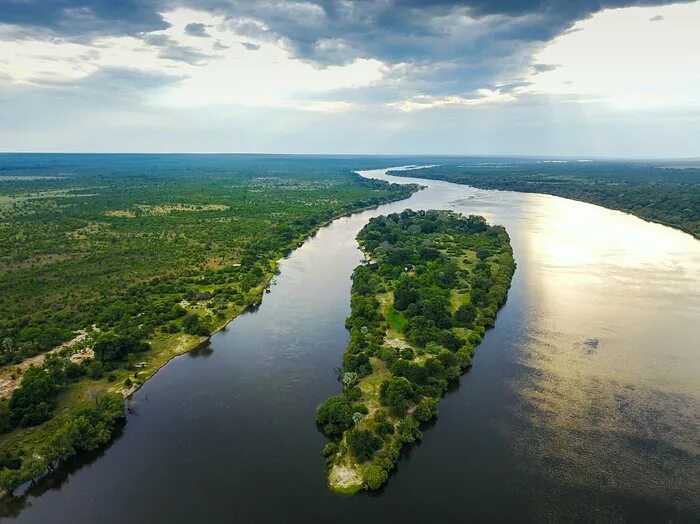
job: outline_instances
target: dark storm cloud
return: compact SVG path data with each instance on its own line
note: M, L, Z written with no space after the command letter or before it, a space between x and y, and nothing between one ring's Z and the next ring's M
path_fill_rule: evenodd
M477 0L311 0L298 2L274 0L180 0L179 5L213 11L229 17L234 23L238 23L243 34L258 38L282 37L292 47L298 56L323 64L345 64L359 57L374 57L390 62L447 59L490 49L482 43L498 40L504 48L509 41L514 48L519 42L530 43L547 41L569 28L577 21L585 18L604 8L669 4L669 0L508 0L497 1ZM494 25L492 32L475 38L469 27L460 28L455 22L465 15L478 19L501 17L504 25ZM264 27L249 21L263 21Z
M163 29L167 26L160 13L176 7L187 7L220 13L234 19L245 17L264 22L268 32L288 39L302 55L312 59L319 52L316 45L319 39L341 38L349 40L354 48L363 48L385 58L404 55L403 46L391 44L391 37L397 37L404 43L407 39L440 36L440 29L431 25L431 21L451 14L460 9L468 9L470 16L479 17L502 15L509 17L533 17L532 23L521 25L516 37L527 40L546 40L579 20L605 8L641 5L662 5L674 2L663 0L430 0L310 0L303 1L275 0L0 0L0 22L17 25L47 29L66 36L114 34L135 34ZM194 22L188 32L203 36L205 27Z
M96 35L114 35L133 34L164 29L168 27L158 12L162 2L151 0L0 0L0 23L11 24L47 30L68 37L86 37Z
M404 64L387 73L395 96L409 96L422 93L438 96L467 94L505 82L515 82L529 71L542 72L552 65L531 65L531 56L539 46L571 28L574 23L605 8L669 4L669 0L461 0L123 0L0 0L0 21L51 32L58 35L84 39L107 34L133 34L160 48L160 57L203 66L210 57L162 36L147 33L167 27L160 13L180 7L205 11L224 17L232 32L242 37L260 41L283 41L295 56L321 67L348 64L359 58L381 60L390 65ZM205 25L194 22L186 26L189 35L207 36ZM257 43L242 42L243 46L252 50Z

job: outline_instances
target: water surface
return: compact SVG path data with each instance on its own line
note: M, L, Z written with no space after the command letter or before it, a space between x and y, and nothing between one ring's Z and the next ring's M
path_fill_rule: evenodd
M334 221L280 264L281 273L257 312L238 317L206 347L170 362L134 396L125 430L107 451L32 491L17 522L113 523L130 522L262 522L322 520L340 522L497 520L518 522L568 519L618 521L693 521L700 518L700 385L700 242L681 232L600 207L550 196L480 190L438 181L417 180L428 187L407 200ZM341 389L333 370L340 362L348 337L343 320L349 313L350 274L361 258L353 238L370 217L406 209L443 208L480 215L509 229L518 266L507 302L477 352L473 368L441 403L438 422L426 430L424 442L407 452L386 488L378 494L346 498L330 493L325 485L324 462L319 452L325 441L313 422L316 404ZM405 183L411 179L389 177L382 171L366 171L363 175Z

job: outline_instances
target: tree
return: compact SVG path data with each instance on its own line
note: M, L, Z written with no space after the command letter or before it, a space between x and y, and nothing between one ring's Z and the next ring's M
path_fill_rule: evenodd
M375 452L381 448L382 444L382 440L371 431L357 429L348 433L347 438L348 446L353 456L361 463L368 461L373 457Z
M473 323L476 318L476 309L473 304L469 303L465 303L460 305L454 315L454 318L457 323L466 327L472 327Z
M414 303L418 300L418 286L412 278L404 276L398 282L394 292L394 308L399 311L403 311L407 308L409 304Z
M345 372L342 377L342 381L344 388L348 389L354 386L358 381L359 377L358 373L354 372Z
M328 398L318 406L316 413L316 422L325 434L329 436L340 436L345 430L350 429L353 425L353 410L351 405L342 395L337 395Z
M13 392L9 402L9 407L14 423L24 426L36 425L48 419L53 406L53 399L61 386L63 377L58 369L52 368L46 368L30 367L25 373L18 389Z
M363 472L363 476L366 486L370 489L375 490L380 488L388 479L388 473L382 468L376 464L372 464L365 468Z
M418 422L412 417L408 417L408 418L401 420L397 426L397 434L401 442L408 443L412 443L422 438L422 434L418 427Z
M426 398L419 403L414 410L413 415L418 422L426 422L432 418L438 416L438 404L437 400L430 398Z
M210 330L202 321L199 316L193 313L190 313L185 316L182 322L182 325L185 332L192 335L203 336L209 335Z
M148 350L151 347L145 342L132 337L116 335L103 335L94 343L93 350L95 359L104 362L124 361L130 353L141 352Z
M414 394L413 388L408 380L402 377L395 377L383 382L380 387L380 401L383 405L388 406L396 415L403 415L407 409L408 405Z

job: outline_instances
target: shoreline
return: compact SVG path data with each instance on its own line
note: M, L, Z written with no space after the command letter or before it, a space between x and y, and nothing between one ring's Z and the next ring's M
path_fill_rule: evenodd
M242 315L249 311L255 303L244 305L243 310L231 317L224 320L222 325L218 327L207 336L202 336L198 342L190 347L172 355L153 370L143 381L136 385L126 393L123 393L125 401L131 400L134 394L144 387L146 383L173 360L201 347L210 342L213 337L228 327L228 325ZM315 236L321 229L328 226L336 220L369 210L376 209L380 206L410 198L413 194L412 192L407 198L388 200L377 205L361 207L356 210L339 215L320 223L317 227L301 240L293 246L289 254L282 256L274 261L274 270L272 275L260 292L260 300L257 304L256 309L261 305L264 295L267 291L271 289L272 278L277 274L277 268L280 262L288 258L293 252ZM420 186L415 192L422 190L425 186Z
M294 242L276 258L270 261L270 272L264 281L254 288L254 302L243 305L231 316L224 319L221 324L207 336L201 336L195 341L185 341L180 348L168 341L160 351L169 351L161 362L155 362L149 374L129 388L107 386L105 393L118 394L122 396L125 408L139 390L160 371L168 365L171 361L207 344L216 334L225 329L228 325L242 314L261 305L265 293L270 290L274 276L278 274L279 263L312 238L324 227L329 225L336 220L369 210L378 208L383 205L408 199L423 187L416 186L408 195L401 194L394 198L388 198L376 204L364 206L338 214L320 222L305 235ZM56 457L57 465L32 478L28 479L18 486L10 493L3 491L0 495L0 501L8 501L14 498L19 499L24 497L29 486L39 483L49 474L60 470L65 460L70 460L76 457L72 456L66 459ZM56 408L56 415L43 424L29 429L30 441L33 428L40 428L36 433L50 431L50 427L58 423L62 417L74 407L86 400L81 398L72 402L63 400L68 404ZM78 382L72 392L73 396L87 386ZM116 428L114 428L104 447L109 447L114 439ZM22 437L8 433L3 440L10 441L15 438L21 441ZM126 427L127 417L126 412L123 418L123 427ZM150 351L154 351L152 343ZM20 492L19 496L14 494Z
M513 189L482 187L474 185L450 180L445 177L439 177L415 177L418 178L424 178L424 180L429 180L445 182L480 190L531 194L561 198L573 201L597 206L612 211L616 211L639 219L647 223L661 225L686 234L700 241L700 234L696 234L690 230L681 226L672 224L661 219L655 219L639 215L629 210L607 206L591 200L585 200L578 198L552 193L536 191L525 191ZM395 169L386 171L386 175L409 179L410 175L398 174L412 170L399 170Z

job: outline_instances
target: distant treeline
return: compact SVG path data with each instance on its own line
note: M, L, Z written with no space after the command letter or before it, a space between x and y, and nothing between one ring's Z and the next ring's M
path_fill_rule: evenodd
M647 220L675 227L700 239L700 169L691 167L683 168L674 168L630 162L540 162L530 161L503 163L471 163L467 165L443 165L406 172L391 172L398 176L408 176L442 180L468 185L479 188L548 194L586 202L630 213Z

